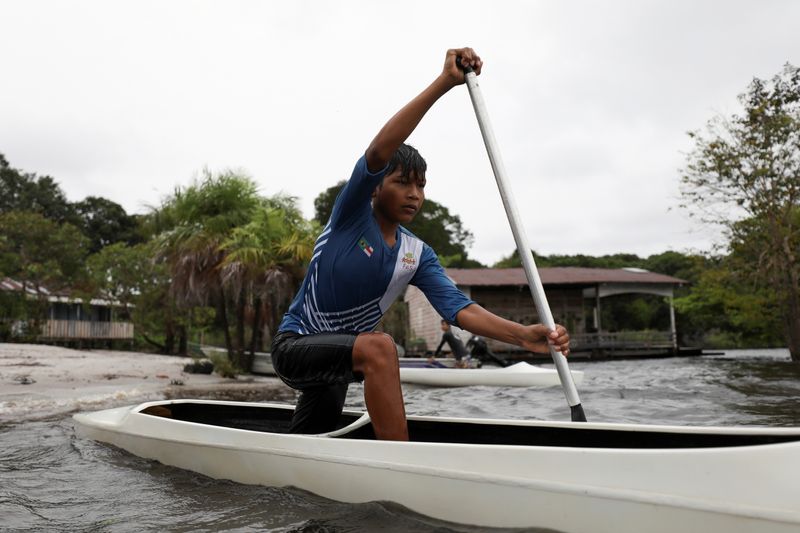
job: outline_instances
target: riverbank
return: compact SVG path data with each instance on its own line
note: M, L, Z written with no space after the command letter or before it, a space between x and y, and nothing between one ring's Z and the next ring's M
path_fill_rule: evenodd
M294 403L295 393L275 377L253 376L241 376L236 379L223 378L216 374L189 374L182 370L191 358L134 352L99 350L78 350L46 345L0 343L0 423L48 418L82 410L90 410L166 398L221 398L251 401L274 401Z

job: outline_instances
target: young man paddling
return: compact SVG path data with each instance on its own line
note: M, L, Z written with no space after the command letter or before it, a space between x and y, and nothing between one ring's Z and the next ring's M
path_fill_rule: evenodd
M483 62L471 48L448 50L443 70L431 84L387 122L355 165L350 179L337 198L330 219L317 240L305 279L283 320L271 347L274 369L284 382L301 392L289 431L299 433L322 433L334 429L341 413L349 382L364 380L364 399L378 439L407 440L408 435L395 342L389 335L373 332L386 310L409 283L418 287L445 320L471 332L544 354L550 344L565 355L569 353L569 335L561 325L554 332L539 324L525 326L496 316L465 297L447 277L433 250L400 225L409 223L423 205L427 165L416 149L403 143L435 102L452 88L465 82L463 73L455 63L458 56L479 75Z

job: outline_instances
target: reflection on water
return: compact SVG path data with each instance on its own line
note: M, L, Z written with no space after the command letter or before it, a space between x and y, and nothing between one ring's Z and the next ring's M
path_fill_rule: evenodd
M48 421L31 421L0 427L0 529L38 531L219 531L342 532L365 531L409 532L488 531L484 528L454 525L423 517L390 503L342 504L296 490L249 486L216 480L135 457L117 449L75 437L71 418ZM788 361L788 354L784 351L730 352L724 356L580 363L571 366L586 373L579 393L590 421L683 425L745 425L800 426L800 366ZM407 385L404 389L409 414L503 418L570 419L562 390L477 387L450 390ZM348 394L348 408L363 408L362 388L354 385Z
M574 362L569 367L585 371L585 378L578 392L589 421L678 425L737 425L800 426L800 364L790 362L788 351L784 350L734 351L718 356L606 361L602 362ZM474 387L453 390L419 387L405 387L408 413L433 415L558 420L569 420L570 416L562 390L557 388L539 390L515 388ZM359 389L350 391L348 402L363 407Z
M728 363L728 371L720 383L730 391L732 398L727 404L730 409L746 415L750 415L753 419L776 426L800 426L800 365L781 358L768 361L756 357L739 355L735 358L720 358Z

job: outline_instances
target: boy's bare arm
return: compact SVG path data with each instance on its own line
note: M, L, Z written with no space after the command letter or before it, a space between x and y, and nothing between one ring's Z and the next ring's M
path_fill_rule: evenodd
M383 127L372 141L366 152L366 160L368 169L373 172L379 171L386 165L399 146L404 142L417 126L425 114L439 98L456 85L463 84L465 80L463 71L456 65L456 57L462 57L462 64L471 66L476 74L480 74L482 62L477 54L470 48L448 49L443 70L439 76L423 91L393 116Z
M490 312L477 304L471 304L457 313L456 318L460 327L469 331L474 334L491 338L521 347L529 351L540 353L547 353L551 345L558 351L565 355L569 355L569 334L563 326L557 324L556 331L551 331L545 326L541 324L530 325L526 326L500 317Z

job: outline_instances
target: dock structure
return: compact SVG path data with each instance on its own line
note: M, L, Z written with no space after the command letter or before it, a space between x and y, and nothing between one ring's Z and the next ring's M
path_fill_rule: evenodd
M539 268L539 273L553 314L557 322L566 325L571 332L573 358L646 357L675 355L687 352L678 346L673 301L674 289L685 284L685 280L636 268L610 269L570 267ZM523 268L456 269L448 267L446 274L467 296L495 314L517 322L530 324L539 322ZM601 320L602 300L620 294L643 294L663 297L669 312L670 325L667 331L605 331ZM441 336L440 318L420 290L410 285L405 295L408 310L410 328L419 346L423 341L429 348L437 345ZM491 340L489 344L493 352L505 354L508 359L529 359L534 357L515 346ZM466 338L469 333L459 332Z

